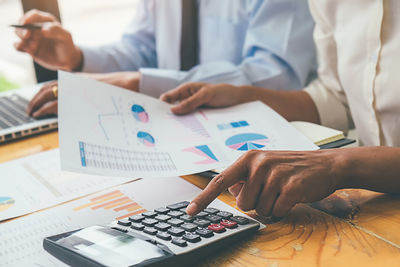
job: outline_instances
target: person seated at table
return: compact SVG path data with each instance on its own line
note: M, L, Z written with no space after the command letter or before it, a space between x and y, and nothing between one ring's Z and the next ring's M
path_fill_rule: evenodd
M249 84L277 89L301 89L306 83L310 74L316 65L314 45L312 41L312 30L314 25L306 0L265 0L239 1L223 0L215 1L193 0L172 1L156 0L141 0L138 4L136 15L119 42L97 47L76 46L70 33L61 26L51 14L31 10L21 18L21 24L44 23L42 30L16 30L21 40L15 45L16 49L30 54L36 62L47 68L90 73L109 73L91 76L96 79L156 97L186 81L203 81L218 83L223 81L239 85ZM57 113L57 101L53 92L55 83L46 85L33 99L28 108L28 113L34 117L38 117Z
M315 151L250 151L237 160L234 164L213 179L199 196L195 198L187 208L187 214L194 215L205 207L222 192L227 189L235 196L238 207L245 211L255 209L259 215L285 216L297 203L306 203L321 200L341 188L359 188L388 193L400 193L400 77L397 73L400 60L400 33L397 29L400 25L400 5L395 1L380 1L364 0L361 6L355 0L341 1L328 1L310 0L311 12L316 22L314 37L317 49L318 67L318 78L303 90L290 92L269 90L250 86L235 86L226 84L214 85L203 83L191 83L183 85L165 94L161 98L168 102L181 101L171 109L175 114L184 114L192 111L201 106L218 107L229 106L260 99L290 121L297 120L307 121L346 131L355 124L361 144L366 147L332 149Z

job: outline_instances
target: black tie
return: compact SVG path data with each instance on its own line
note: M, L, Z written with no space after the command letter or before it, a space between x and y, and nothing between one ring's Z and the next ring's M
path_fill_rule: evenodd
M198 21L197 0L182 0L182 19L180 57L180 70L188 70L197 65L198 53Z

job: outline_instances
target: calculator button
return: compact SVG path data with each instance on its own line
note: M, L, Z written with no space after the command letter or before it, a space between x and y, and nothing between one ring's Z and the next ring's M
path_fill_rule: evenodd
M193 222L194 219L195 218L189 215L184 215L180 217L180 219L186 222Z
M143 216L147 218L152 218L158 215L156 212L152 211L149 211L142 213Z
M249 223L249 220L247 218L240 216L234 216L229 219L235 222L236 222L241 225L245 225Z
M198 226L192 223L185 223L180 226L180 227L184 229L186 231L191 232L195 231L198 227Z
M187 246L187 242L184 240L180 238L174 238L173 240L172 238L172 243L181 247L185 247Z
M212 222L213 223L219 223L222 219L223 218L217 215L209 215L204 218Z
M171 211L167 213L167 215L172 217L177 218L183 215L184 215L184 213L180 211Z
M146 218L140 214L139 214L137 215L136 215L129 217L129 220L136 223L140 222Z
M225 227L219 224L212 224L208 226L208 229L214 232L219 233L225 232Z
M172 228L168 229L168 233L174 236L182 236L185 232L182 228L176 227L170 227Z
M161 222L159 223L154 226L157 230L161 231L165 231L164 232L168 230L168 229L172 226L166 223Z
M118 223L119 225L126 226L130 226L131 225L131 221L127 219L121 219L123 220L119 220Z
M167 215L162 215L164 214L160 215L159 215L154 218L155 219L161 222L165 222L169 220L170 218L171 220L171 217Z
M145 227L143 231L143 232L148 234L151 235L155 235L157 234L157 230L151 227Z
M216 214L217 215L225 219L228 219L233 216L233 214L229 212L223 211L221 211Z
M171 235L167 233L163 232L159 232L155 235L159 238L165 240L171 240Z
M202 237L208 238L213 236L214 235L212 231L208 229L202 228L198 229L196 231L197 235L198 234Z
M219 223L223 226L227 228L232 229L237 227L237 222L236 222L229 220L223 220Z
M186 233L181 237L185 240L189 242L194 243L199 242L201 239L199 235L192 233Z
M135 230L141 231L146 227L140 223L132 223L131 228Z
M154 210L154 211L160 214L165 214L169 212L170 210L164 207L161 207Z
M192 222L197 225L198 225L198 226L203 228L207 227L210 223L210 221L203 219L197 219Z
M180 202L175 204L168 205L167 208L171 210L179 210L183 208L186 208L189 204L191 202L185 201Z
M204 217L210 214L207 213L202 211L200 212L193 217L200 218Z
M209 214L215 214L221 211L217 210L219 209L211 208L207 208L203 210L205 212Z
M176 226L177 227L183 224L185 222L179 219L174 218L169 220L168 219L167 223L173 226Z
M142 224L146 226L153 226L158 223L158 221L154 219L148 218L146 218L146 219L142 221Z

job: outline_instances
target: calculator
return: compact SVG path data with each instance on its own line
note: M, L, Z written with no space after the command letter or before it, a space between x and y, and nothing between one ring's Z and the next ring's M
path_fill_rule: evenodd
M189 203L187 200L178 203L172 204L116 221L107 226L93 226L45 238L43 242L44 249L63 262L72 266L186 266L190 263L194 263L223 248L229 247L257 231L261 225L256 221L238 212L230 212L218 209L214 207L208 207L193 217L186 214L185 210Z

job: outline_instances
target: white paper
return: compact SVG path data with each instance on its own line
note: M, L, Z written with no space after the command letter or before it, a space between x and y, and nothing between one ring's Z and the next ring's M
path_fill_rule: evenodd
M86 175L71 172L61 171L60 162L59 150L55 149L5 163L0 164L0 221L29 213L67 201L114 186L133 180L125 178L112 178L101 176Z
M153 209L186 200L191 200L200 192L199 188L178 177L171 177L163 179L143 179L116 187L99 193L52 208L9 221L0 224L0 266L64 266L64 264L49 254L43 249L42 244L44 238L50 236L94 225L107 225L117 218L128 216L132 213ZM237 210L216 199L211 206L237 214ZM115 203L111 209L112 204L106 203ZM124 203L127 199L129 202Z
M62 168L73 171L111 176L160 177L189 174L227 166L235 161L241 154L251 149L280 150L316 150L316 146L273 110L260 102L249 103L227 108L202 110L186 116L175 116L170 111L170 105L159 100L73 74L59 72L59 123L60 145Z

